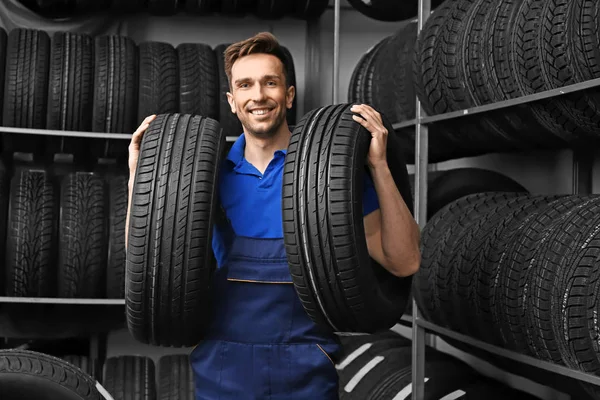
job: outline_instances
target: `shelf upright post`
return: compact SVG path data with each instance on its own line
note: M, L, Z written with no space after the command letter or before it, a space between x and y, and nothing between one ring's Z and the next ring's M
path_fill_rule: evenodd
M340 22L341 4L341 0L335 0L334 5L334 41L333 68L333 81L332 100L332 104L339 104L339 73L340 67L339 63L340 43Z
M428 143L428 126L421 123L421 119L426 115L417 96L416 101L416 122L415 126L416 132L415 139L415 193L414 206L416 221L421 229L425 226L426 221L427 199ZM425 329L418 322L420 317L418 308L415 300L413 296L412 305L412 314L413 318L412 331L412 400L423 400L424 396L425 350ZM417 37L418 37L430 13L431 7L431 0L418 0L418 8Z

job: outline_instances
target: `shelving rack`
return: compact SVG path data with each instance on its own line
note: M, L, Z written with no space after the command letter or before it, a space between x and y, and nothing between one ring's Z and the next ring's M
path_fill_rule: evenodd
M427 117L417 97L415 118L394 124L393 128L397 130L414 127L416 133L415 152L415 196L414 201L415 219L421 228L426 224L428 159L429 137L428 126L440 122L516 106L580 91L600 86L600 78L509 100ZM498 347L475 339L434 324L422 318L414 299L412 305L412 317L406 316L402 319L412 323L412 400L424 400L425 334L429 332L453 339L496 355L538 368L600 386L600 377L543 361ZM0 297L0 304L31 304L99 306L124 306L125 299L75 299ZM100 139L130 140L132 133L108 133L0 127L0 133L43 135ZM582 194L591 193L591 178L592 160L588 152L575 151L573 163L573 193ZM339 103L340 37L340 24L341 0L332 0L334 16L333 42L332 103ZM307 88L316 90L321 88L310 88L311 77L318 76L319 53L314 44L318 35L318 27L315 21L307 21L305 73ZM419 34L431 13L431 0L413 0L418 2L417 31ZM311 90L306 90L304 105L306 111L314 106L314 98L310 94ZM92 337L91 352L96 353L98 345L98 337ZM226 136L227 143L235 141L238 136Z
M418 98L416 100L416 114L414 119L393 125L395 130L411 127L415 128L416 137L415 148L415 196L414 200L415 220L422 229L426 223L427 195L428 151L429 137L428 126L440 122L512 107L589 89L600 86L600 78L583 82L522 97L432 116L427 116ZM412 304L412 318L407 318L412 324L412 400L424 400L425 359L425 337L426 331L444 336L499 356L561 375L596 385L600 385L600 377L541 360L486 343L429 322L421 316L414 298ZM573 150L573 194L588 194L592 192L592 152L585 150ZM431 12L431 0L418 0L418 8L417 35L421 32Z

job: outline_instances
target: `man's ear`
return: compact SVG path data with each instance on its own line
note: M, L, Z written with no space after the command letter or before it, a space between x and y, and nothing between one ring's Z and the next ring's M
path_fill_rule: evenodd
M292 108L294 98L296 93L295 92L295 87L290 85L291 86L287 89L286 102L286 106L289 110L290 109Z
M236 109L234 100L232 94L229 92L227 92L226 95L227 95L227 99L230 105L231 111L234 114L236 114Z

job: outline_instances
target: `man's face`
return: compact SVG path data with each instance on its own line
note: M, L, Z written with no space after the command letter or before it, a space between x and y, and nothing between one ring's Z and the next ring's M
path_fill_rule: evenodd
M233 65L231 73L232 79L232 92L227 94L228 99L232 112L237 115L247 133L260 137L269 137L275 135L286 119L286 110L292 107L295 90L292 86L287 90L282 62L275 56L267 54L252 54L240 58Z

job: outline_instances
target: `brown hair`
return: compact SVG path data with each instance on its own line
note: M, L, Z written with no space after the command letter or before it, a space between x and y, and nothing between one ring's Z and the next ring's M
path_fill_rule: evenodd
M254 36L245 40L229 45L224 52L224 63L225 71L231 88L231 73L233 65L239 58L252 54L269 54L277 57L282 63L286 86L289 87L288 73L286 55L282 47L274 35L268 32L260 32Z

